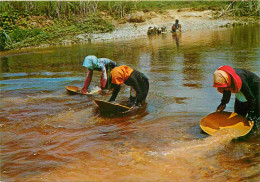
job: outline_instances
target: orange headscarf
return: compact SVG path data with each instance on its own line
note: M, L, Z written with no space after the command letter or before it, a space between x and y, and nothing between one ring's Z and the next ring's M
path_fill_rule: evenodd
M113 68L110 73L112 77L112 79L111 83L118 85L120 85L124 83L130 76L133 71L133 69L128 66L124 65L117 67Z
M220 67L214 72L213 77L214 84L213 82L213 87L217 87L218 91L222 93L223 93L223 89L221 88L227 88L233 93L238 93L240 90L242 86L242 82L240 76L236 74L235 70L231 67L227 65L225 65Z

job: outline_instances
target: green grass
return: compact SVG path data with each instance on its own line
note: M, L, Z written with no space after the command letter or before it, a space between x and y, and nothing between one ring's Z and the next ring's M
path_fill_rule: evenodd
M85 33L99 32L101 33L108 32L113 30L113 26L109 23L98 16L93 17L89 16L88 18L84 18L77 17L73 20L59 20L61 21L56 20L54 25L50 25L42 27L37 27L33 26L30 21L25 21L23 18L23 23L27 25L25 27L20 24L16 24L16 26L9 26L8 20L6 25L4 20L1 24L4 24L6 34L10 37L11 41L9 39L7 40L4 34L0 34L0 49L3 50L15 49L30 46L36 46L42 44L46 44L57 43L61 41L61 38L65 39L71 36L80 34ZM2 33L1 29L0 30Z

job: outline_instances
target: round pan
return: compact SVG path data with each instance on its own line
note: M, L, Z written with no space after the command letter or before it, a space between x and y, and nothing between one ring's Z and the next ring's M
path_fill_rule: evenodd
M241 136L243 136L249 133L251 130L254 124L254 121L249 121L244 117L236 113L228 112L215 112L206 116L200 120L200 126L203 131L210 135L214 135L216 132L216 131L224 129L233 129L238 137Z
M82 87L72 86L67 86L65 87L68 93L72 95L77 94L87 95L91 95L97 93L99 92L90 93L88 91L86 94L82 93L81 94Z

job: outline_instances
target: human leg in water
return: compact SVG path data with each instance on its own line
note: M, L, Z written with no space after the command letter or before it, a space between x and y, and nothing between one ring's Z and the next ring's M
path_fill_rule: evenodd
M130 107L131 107L135 104L136 98L136 92L132 86L130 89L130 97L129 97L127 106Z

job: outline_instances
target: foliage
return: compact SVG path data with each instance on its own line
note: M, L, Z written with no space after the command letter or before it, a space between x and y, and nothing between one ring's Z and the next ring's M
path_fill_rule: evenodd
M197 1L70 1L22 1L14 1L12 2L3 2L0 4L0 14L2 14L1 12L5 12L9 14L19 13L25 16L31 15L32 16L47 16L52 19L58 18L59 20L64 19L69 19L73 16L78 16L85 17L91 14L95 15L101 12L106 12L110 15L114 17L121 18L127 14L137 10L148 11L159 11L167 9L191 8L195 8L199 10L205 9L216 8L220 8L226 6L227 2L219 2L211 1L207 2Z
M102 32L107 32L113 30L113 26L102 18L99 14L95 15L90 13L87 17L83 18L79 16L74 16L74 18L68 19L63 19L54 18L53 20L49 20L47 16L30 16L25 13L15 11L15 13L9 14L6 12L0 14L0 51L11 49L24 47L28 46L32 46L54 42L58 42L61 37L66 38L65 36L70 36L79 34L83 33ZM10 38L11 39L7 39L6 35ZM5 31L5 34L2 32Z
M228 2L228 4L222 11L219 16L219 17L223 15L239 17L246 16L254 16L259 18L260 14L260 5L259 1L237 1L233 0L233 1Z
M235 16L259 16L260 14L260 6L259 1L248 1L240 2L242 1L237 1L235 2L234 3L232 9L233 9L232 14Z
M12 43L10 42L5 45L5 50L16 48L24 47L37 45L45 43L58 42L61 38L65 38L69 36L75 35L83 33L98 32L105 32L112 31L113 27L112 25L100 18L96 17L90 17L88 18L75 21L60 21L56 24L53 26L47 26L43 28L31 28L25 29L20 27L12 31L9 31L9 36L11 37ZM3 51L3 47L2 45L2 49Z

